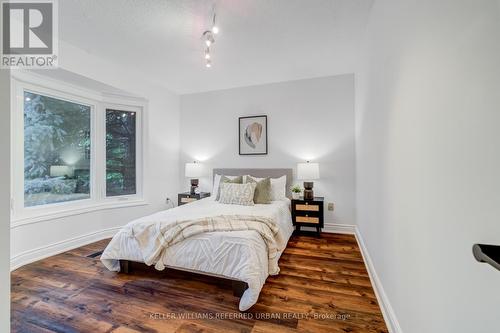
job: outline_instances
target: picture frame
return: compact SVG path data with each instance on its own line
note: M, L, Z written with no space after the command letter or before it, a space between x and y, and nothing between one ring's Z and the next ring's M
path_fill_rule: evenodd
M268 142L267 115L260 115L258 116L251 116L239 117L238 135L239 147L239 155L268 155Z

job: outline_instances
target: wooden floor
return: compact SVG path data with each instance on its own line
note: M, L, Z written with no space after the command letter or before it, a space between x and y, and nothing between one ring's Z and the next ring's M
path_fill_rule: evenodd
M293 236L279 263L281 270L279 276L269 277L260 295L258 303L245 313L237 311L239 299L232 294L230 282L203 276L175 271L135 270L129 275L119 274L106 270L95 253L106 247L108 240L98 242L30 264L18 269L12 273L12 332L106 332L122 333L133 332L274 332L388 332L385 325L355 238L351 235L323 234L321 239L304 236Z

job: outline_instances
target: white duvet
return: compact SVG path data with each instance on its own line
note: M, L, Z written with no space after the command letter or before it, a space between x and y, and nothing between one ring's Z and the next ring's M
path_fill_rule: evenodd
M266 245L261 236L255 231L243 231L217 232L205 233L193 236L166 249L161 259L165 266L192 271L196 271L243 281L247 283L249 287L240 298L239 310L245 311L255 304L264 283L268 276L278 274L279 268L271 273L268 269L268 254ZM144 262L137 243L132 233L132 225L139 223L145 223L153 221L171 221L195 219L209 216L230 215L250 215L266 217L274 219L280 228L282 244L277 244L281 254L275 258L277 267L277 262L291 235L293 230L290 212L290 204L289 200L274 201L270 204L257 204L253 206L248 206L221 204L210 197L168 210L159 212L136 220L123 227L112 239L101 256L101 260L106 267L113 271L120 271L119 259Z

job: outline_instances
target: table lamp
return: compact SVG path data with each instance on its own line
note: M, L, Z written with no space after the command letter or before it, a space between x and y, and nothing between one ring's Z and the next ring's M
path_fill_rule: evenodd
M194 195L199 183L199 179L197 178L201 177L203 172L201 163L194 162L185 164L185 177L187 178L191 178L191 185L190 194Z
M319 171L319 163L311 163L308 161L305 163L297 163L297 178L300 180L304 180L304 200L314 200L313 185L312 179L313 180L319 179L320 176Z

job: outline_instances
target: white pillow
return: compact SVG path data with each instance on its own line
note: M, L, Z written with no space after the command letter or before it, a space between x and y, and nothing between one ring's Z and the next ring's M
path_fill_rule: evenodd
M274 201L282 200L286 199L286 175L281 176L283 177L275 178L271 178L271 200ZM257 182L264 179L265 178L260 178L252 176L251 177ZM244 184L246 181L246 176L244 179Z
M225 204L231 204L244 205L248 206L251 205L255 205L253 200L255 189L257 184L255 183L238 184L234 183L222 183L220 189L220 193L219 202Z
M271 196L272 200L276 201L277 200L282 200L286 199L286 175L283 176L278 178L271 178Z
M211 195L212 196L216 197L219 189L220 182L222 175L216 174L214 178L213 187ZM238 176L224 176L232 180Z

